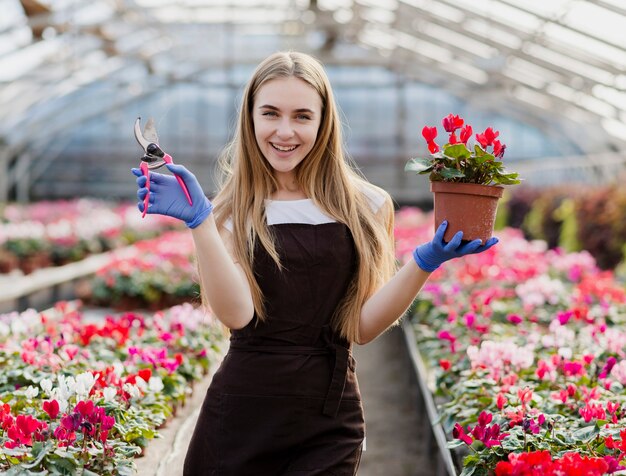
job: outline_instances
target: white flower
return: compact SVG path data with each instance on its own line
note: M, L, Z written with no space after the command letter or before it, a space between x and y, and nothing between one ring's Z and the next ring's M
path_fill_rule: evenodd
M117 394L117 389L113 387L105 387L103 390L103 394L105 401L105 402L109 402L113 401Z
M148 389L148 385L146 381L142 378L138 378L135 380L135 384L138 389L142 392L145 393L147 390Z
M45 378L40 381L40 386L43 391L47 394L50 394L52 389L53 384L51 379Z
M66 399L62 398L60 392L58 388L55 388L51 390L50 395L51 399L57 400L59 407L60 412L63 413L68 409L68 402Z
M117 377L121 377L125 372L125 370L124 365L120 362L116 361L113 365L113 368L114 372Z
M77 395L81 398L86 398L89 394L96 380L91 372L86 372L79 374L76 378L76 386L75 390Z
M558 354L563 358L568 360L572 358L573 352L571 348L569 347L560 347L558 350Z
M60 398L64 400L68 400L72 396L75 394L76 386L76 382L73 376L64 377L62 374L58 378L58 393Z
M150 391L154 393L158 393L162 391L164 389L164 385L161 378L159 377L151 377L149 380L148 387Z
M30 385L25 389L25 392L26 398L30 400L36 397L39 393L39 389Z
M4 322L0 322L0 336L2 337L6 337L10 334L11 330L9 326L5 323Z
M129 383L125 383L123 386L123 390L130 394L132 398L138 398L141 394L139 388L135 385L133 385Z

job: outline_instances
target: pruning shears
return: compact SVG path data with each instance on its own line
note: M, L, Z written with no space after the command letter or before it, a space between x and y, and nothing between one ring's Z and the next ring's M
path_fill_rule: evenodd
M173 160L171 156L163 151L158 144L158 138L153 118L149 118L142 133L141 126L141 117L138 117L134 126L134 134L137 141L144 151L144 156L141 158L140 169L142 173L147 179L146 186L148 193L144 199L144 208L142 217L145 217L148 208L150 191L150 184L149 171L157 169L166 164L172 164ZM192 200L187 188L182 178L177 175L175 175L178 182L184 192L189 204L192 205Z

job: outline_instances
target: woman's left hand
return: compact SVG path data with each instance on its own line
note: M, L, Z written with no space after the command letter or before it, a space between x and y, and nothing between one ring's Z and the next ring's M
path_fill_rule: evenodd
M462 243L463 233L462 231L457 232L447 244L443 239L448 223L445 219L438 228L432 241L421 245L416 248L413 253L414 259L419 267L425 271L430 272L435 270L446 261L463 256L482 252L494 246L499 240L492 236L484 245L480 239Z

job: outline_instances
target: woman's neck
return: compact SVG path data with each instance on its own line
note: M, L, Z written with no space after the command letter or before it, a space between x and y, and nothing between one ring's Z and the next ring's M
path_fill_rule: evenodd
M270 199L275 200L293 200L304 199L308 198L295 179L295 177L277 177L278 186L276 191L270 196Z

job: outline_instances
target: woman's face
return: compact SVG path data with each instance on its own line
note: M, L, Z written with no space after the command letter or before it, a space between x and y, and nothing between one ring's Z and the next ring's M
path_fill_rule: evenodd
M318 93L311 85L296 77L274 79L264 83L258 91L254 100L252 117L254 125L256 141L265 158L270 164L278 181L283 185L291 183L295 175L295 169L313 148L321 122L322 102Z

